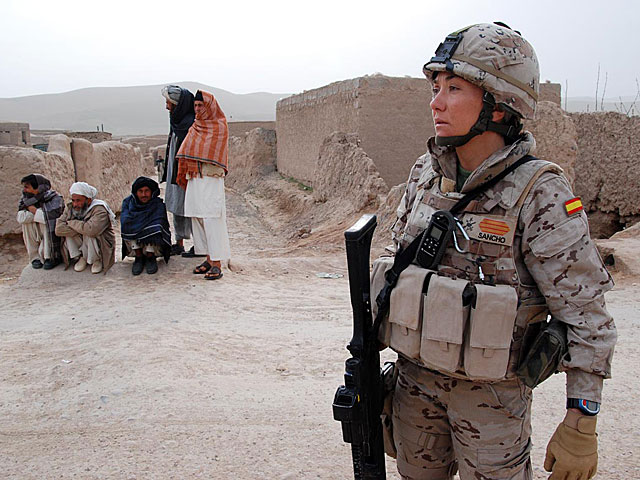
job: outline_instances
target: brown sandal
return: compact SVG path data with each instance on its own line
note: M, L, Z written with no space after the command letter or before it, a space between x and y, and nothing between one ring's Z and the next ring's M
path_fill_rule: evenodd
M216 266L213 266L210 271L205 274L204 277L207 280L215 280L220 279L223 275L220 268Z
M206 261L204 261L204 262L196 267L193 271L194 274L207 274L212 267L213 266Z

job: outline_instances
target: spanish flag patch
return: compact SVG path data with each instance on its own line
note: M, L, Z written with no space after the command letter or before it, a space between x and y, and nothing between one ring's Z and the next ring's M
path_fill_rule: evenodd
M566 211L568 215L572 215L583 210L583 206L581 201L579 197L575 197L575 198L569 200L564 203Z

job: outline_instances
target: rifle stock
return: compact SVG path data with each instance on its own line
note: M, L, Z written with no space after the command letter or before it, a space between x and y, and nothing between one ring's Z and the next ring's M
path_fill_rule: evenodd
M384 480L386 476L382 430L380 415L382 410L383 400L378 342L374 331L371 310L369 262L372 237L377 224L375 215L363 215L352 227L345 232L346 249L351 301L353 313L353 336L347 347L352 356L345 363L345 384L339 387L334 397L333 408L334 419L341 422L344 441L351 444L355 480L365 479Z

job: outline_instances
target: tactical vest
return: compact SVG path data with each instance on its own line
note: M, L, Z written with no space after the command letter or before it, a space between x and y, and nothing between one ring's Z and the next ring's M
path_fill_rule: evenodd
M534 160L521 165L518 169L470 203L458 217L470 239L466 240L457 229L458 246L466 252L459 253L453 245L449 245L436 271L430 271L413 264L403 272L392 294L389 315L382 324L379 335L380 341L413 362L454 377L482 381L497 381L515 376L515 370L548 315L546 303L524 263L521 252L521 230L518 225L521 208L536 180L545 172L562 174L560 167L548 161ZM418 182L416 194L401 241L403 248L425 230L433 213L439 210L450 210L463 195L454 191L456 182L439 175L429 166L422 174ZM392 265L394 259L388 257L376 260L372 274L372 293L374 299L380 289L384 272Z

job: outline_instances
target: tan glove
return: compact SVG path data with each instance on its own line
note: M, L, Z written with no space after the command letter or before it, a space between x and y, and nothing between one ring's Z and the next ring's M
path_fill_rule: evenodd
M595 416L585 416L574 412L568 411L564 421L560 423L548 444L544 464L544 469L552 473L548 480L587 480L593 477L597 471L597 441L596 424L597 420Z

